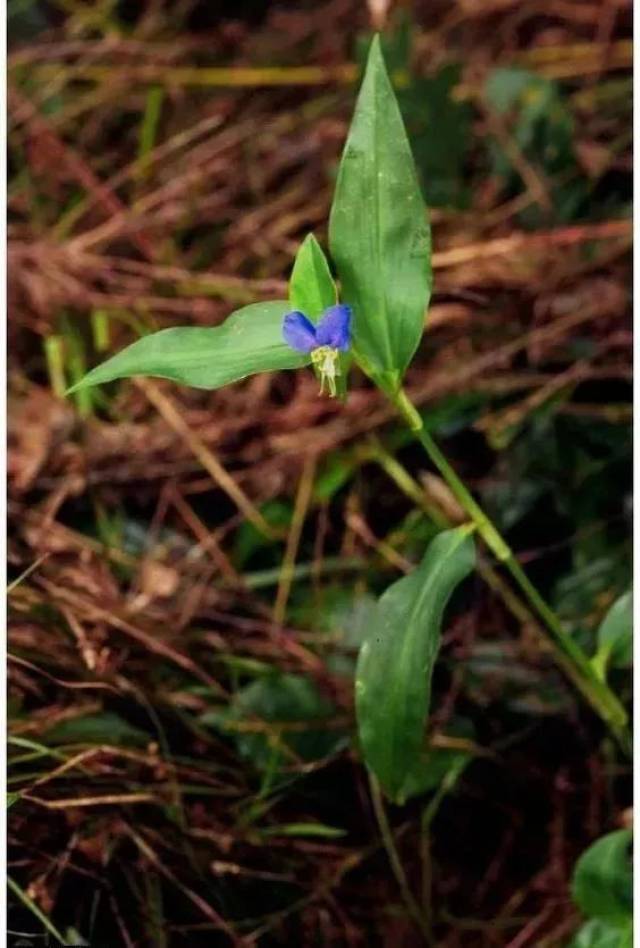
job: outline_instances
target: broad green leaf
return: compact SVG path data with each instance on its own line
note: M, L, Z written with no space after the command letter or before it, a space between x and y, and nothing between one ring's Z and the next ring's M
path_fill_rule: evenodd
M6 808L9 809L15 803L19 800L21 796L21 792L13 792L7 791L6 796Z
M632 948L633 930L632 918L630 918L624 926L618 926L596 919L591 919L582 926L567 948Z
M615 667L629 667L633 660L633 631L632 594L630 590L618 598L608 611L598 630L598 645L597 652L593 659L593 664L604 679L609 664Z
M582 854L575 867L572 885L572 895L575 902L586 916L622 926L627 924L632 915L632 873L629 852L632 835L631 830L623 829L608 834L595 842Z
M474 566L474 542L467 526L440 533L430 544L421 563L412 574L394 583L381 597L372 616L367 637L360 650L356 673L356 708L360 741L366 764L375 774L389 797L399 803L404 802L416 784L414 778L416 765L423 757L425 726L430 704L432 672L440 644L440 630L444 609L454 589Z
M313 234L309 234L300 246L296 256L289 284L289 294L290 308L300 310L314 322L324 310L337 302L337 292L326 257Z
M165 378L199 388L214 389L257 373L297 368L309 363L309 358L290 349L282 339L282 323L284 315L292 308L287 301L275 301L248 305L235 312L220 326L210 328L190 327L171 328L145 336L91 371L71 390L133 376L151 376Z
M394 92L387 74L378 36L371 43L365 75L340 166L330 220L330 249L341 283L341 298L354 308L354 353L368 371L386 388L396 388L420 341L431 288L430 233L426 209L421 195L411 151Z

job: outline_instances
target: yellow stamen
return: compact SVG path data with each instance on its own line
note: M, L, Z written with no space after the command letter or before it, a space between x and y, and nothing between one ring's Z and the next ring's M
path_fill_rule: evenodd
M324 393L325 380L326 380L330 397L336 397L337 391L335 379L340 374L339 357L339 350L328 346L322 346L315 349L311 353L311 359L313 364L320 376L320 384L321 382L320 394Z

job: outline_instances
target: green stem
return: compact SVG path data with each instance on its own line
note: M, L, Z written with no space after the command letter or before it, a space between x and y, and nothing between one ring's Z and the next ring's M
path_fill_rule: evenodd
M626 752L630 752L631 742L627 727L627 716L625 710L608 686L598 677L587 656L564 628L558 618L523 571L513 552L486 513L482 510L448 462L424 426L422 419L404 391L392 392L385 388L387 394L442 476L457 500L474 523L478 532L490 550L505 567L559 647L554 653L564 671L608 726Z
M435 945L431 932L430 924L421 911L410 889L406 875L398 852L395 843L384 805L382 793L377 779L371 771L369 774L371 794L375 815L380 831L383 844L387 853L393 874L398 884L404 902L409 913L420 930L427 945L431 946Z
M556 640L547 635L546 628L532 611L530 605L524 602L517 593L489 562L480 556L477 565L478 572L496 595L500 597L504 605L522 625L536 630L548 648L557 664L564 669L569 678L575 673L574 665ZM439 509L430 503L425 492L398 461L383 448L375 438L371 438L369 447L360 455L378 463L399 488L421 509L427 514L440 529L446 529L453 525L450 519ZM600 681L605 681L604 673L594 658L590 664Z
M442 802L447 795L455 786L468 761L466 756L454 763L446 774L440 785L429 802L422 811L420 826L421 854L423 875L422 884L422 898L424 907L424 912L427 918L432 918L432 861L430 839L430 827Z

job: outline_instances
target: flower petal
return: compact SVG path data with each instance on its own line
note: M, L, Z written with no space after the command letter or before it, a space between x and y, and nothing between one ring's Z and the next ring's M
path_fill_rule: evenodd
M282 331L284 341L292 348L297 351L304 353L308 353L318 346L316 335L316 329L307 317L300 311L292 311L284 316Z
M352 312L351 307L345 304L337 304L325 310L318 324L316 331L317 346L328 346L343 351L348 350L351 339L351 320Z

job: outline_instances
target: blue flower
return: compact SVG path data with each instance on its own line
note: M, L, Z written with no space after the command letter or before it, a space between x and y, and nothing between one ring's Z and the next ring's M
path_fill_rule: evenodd
M343 304L337 304L325 310L316 326L300 311L294 311L285 315L283 325L283 336L285 341L289 346L297 351L308 354L318 347L326 346L347 352L350 344L351 332L350 328L352 312L350 306Z
M299 352L311 355L312 362L320 373L321 393L327 380L330 396L336 396L335 377L340 374L338 352L345 352L349 349L351 338L351 325L352 309L346 304L337 304L326 309L316 326L300 311L293 311L285 315L283 323L283 338L290 347Z

